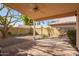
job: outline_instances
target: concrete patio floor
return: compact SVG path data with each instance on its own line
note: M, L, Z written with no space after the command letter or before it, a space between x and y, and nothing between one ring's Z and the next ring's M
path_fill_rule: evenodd
M1 38L0 45L1 46L3 47L2 51L4 54L3 55L18 56L76 56L74 55L78 54L78 52L75 48L74 49L70 43L69 44L67 40L69 39L66 38L59 38L45 39L41 39L33 40L33 37L31 36L24 36L22 37L13 37L6 39L2 40Z

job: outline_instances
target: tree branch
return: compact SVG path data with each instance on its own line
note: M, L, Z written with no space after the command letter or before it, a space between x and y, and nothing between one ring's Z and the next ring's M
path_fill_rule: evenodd
M4 8L4 4L1 9L0 7L0 11Z

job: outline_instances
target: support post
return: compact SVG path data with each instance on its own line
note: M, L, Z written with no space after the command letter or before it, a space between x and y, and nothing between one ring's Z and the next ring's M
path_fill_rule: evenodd
M52 27L50 26L49 25L50 31L50 39L52 37L51 32Z
M76 22L76 45L79 51L79 8L77 11Z
M33 19L33 25L34 23L33 28L33 38L35 41L35 21Z
M41 24L41 36L43 36L43 28Z

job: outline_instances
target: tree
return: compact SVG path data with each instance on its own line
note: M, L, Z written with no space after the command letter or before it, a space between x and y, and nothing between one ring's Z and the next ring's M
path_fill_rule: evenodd
M26 25L33 25L33 20L28 17L24 15L21 15L20 18L23 22L25 26Z
M25 25L29 25L30 27L30 33L28 34L33 34L33 30L31 26L32 24L33 26L33 20L28 17L24 15L20 15L21 22L22 20L24 24Z
M18 15L14 15L14 10L13 10L5 5L3 5L0 9L0 13L5 7L7 10L6 15L5 16L1 16L0 14L0 26L2 26L0 29L1 32L3 36L3 38L6 38L8 31L8 30L18 22L21 20L19 20L20 18L16 16L20 16ZM13 18L16 18L14 21Z

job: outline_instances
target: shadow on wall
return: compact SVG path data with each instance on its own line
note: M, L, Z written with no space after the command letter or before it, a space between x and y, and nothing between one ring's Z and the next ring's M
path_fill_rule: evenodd
M47 37L49 36L54 37L59 37L60 33L56 28L52 27L51 28L47 27L42 27L42 29L40 28L36 28L36 32L38 33L38 35L48 36Z

